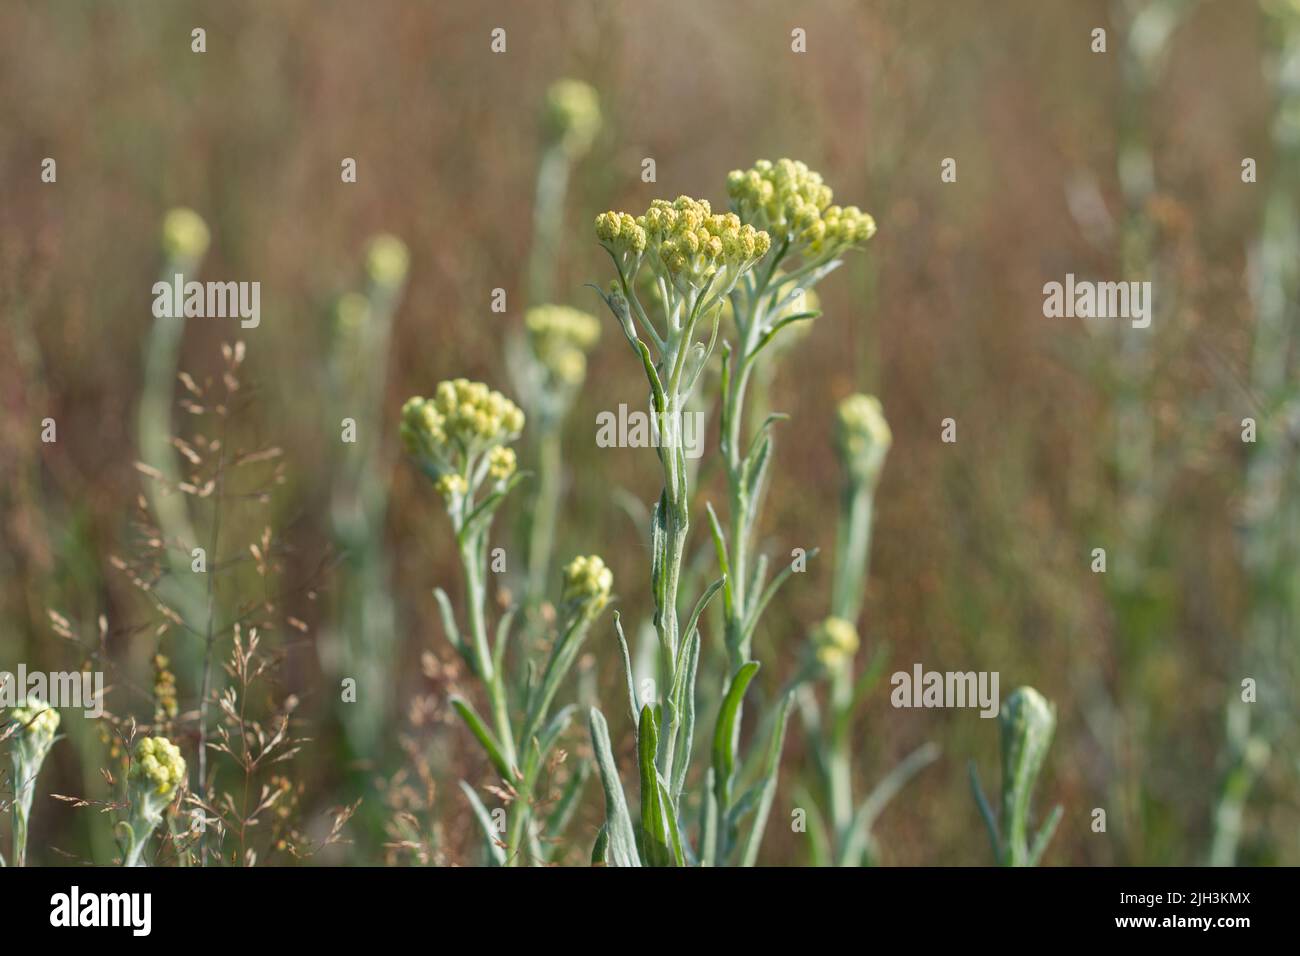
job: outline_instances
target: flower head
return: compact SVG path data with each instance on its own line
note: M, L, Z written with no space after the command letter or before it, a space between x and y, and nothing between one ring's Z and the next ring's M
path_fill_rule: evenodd
M841 401L836 411L836 445L842 461L851 478L857 481L876 482L892 440L892 433L884 416L880 401L872 395L853 394Z
M134 759L128 779L131 784L143 793L169 799L186 777L186 764L177 746L165 737L142 737L136 746Z
M36 696L29 696L23 703L11 709L6 719L0 723L0 736L10 736L14 743L15 755L33 765L32 773L39 769L53 743L60 724L60 717L57 711Z
M171 671L169 659L160 653L153 656L155 715L155 720L160 722L176 718L178 711L175 674Z
M366 250L365 266L367 274L371 281L382 288L396 288L405 280L409 266L409 250L403 241L389 234L381 234L371 239Z
M564 568L564 585L562 601L589 619L594 619L607 604L613 585L613 573L598 555L577 556Z
M845 619L832 616L825 619L815 628L811 635L811 640L815 655L819 664L828 670L834 670L840 667L855 654L859 646L859 637L853 624Z
M162 244L165 255L171 260L197 261L205 254L209 246L210 234L205 222L196 212L187 208L175 208L168 211L163 220L162 233Z
M457 379L438 383L432 398L413 397L403 405L400 433L405 446L435 483L435 488L453 510L459 508L467 495L472 498L487 476L502 482L514 473L516 463L514 453L505 447L519 436L524 424L524 413L511 401L482 383Z
M771 243L769 234L742 222L735 213L715 214L707 201L681 196L674 201L654 200L645 214L635 218L626 213L607 212L596 217L597 238L617 256L636 259L644 252L655 274L667 280L683 293L708 287L714 296L724 296L742 275L767 253Z
M576 159L587 152L600 128L601 114L597 93L589 84L573 79L560 79L551 84L546 93L543 122L546 135L552 141L558 143L571 159Z
M599 339L601 325L595 317L583 311L560 305L543 305L528 309L525 318L525 325L534 354L545 368L552 381L562 386L574 386L580 384L585 376L586 366L586 355Z
M488 474L497 481L504 481L508 479L515 473L517 466L517 458L514 449L502 446L491 449L488 455Z
M1026 686L1015 689L1003 703L1000 711L1003 788L1004 801L1012 795L1031 792L1042 767L1054 733L1056 720L1055 708L1041 693L1031 687ZM1012 812L1008 807L1007 818L1011 820Z
M728 176L727 189L734 209L743 221L770 232L773 237L789 244L790 249L808 258L830 258L871 238L876 230L874 219L855 206L841 207L832 204L833 192L820 175L798 160L782 159L774 163L761 159L748 170L734 170Z

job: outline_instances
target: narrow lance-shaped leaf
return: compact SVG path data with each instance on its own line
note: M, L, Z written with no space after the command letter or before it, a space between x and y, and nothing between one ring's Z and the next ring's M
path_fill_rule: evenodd
M671 770L672 794L675 805L680 801L691 759L696 718L695 691L701 644L701 639L698 629L693 628L686 639L685 671L684 682L681 691L681 708L683 715L680 744L675 751Z
M605 825L606 845L604 859L609 865L627 867L641 866L641 862L636 849L636 838L621 782L611 749L607 723L598 709L592 707L589 714L589 724L593 747L605 797L606 821Z
M641 826L645 861L652 866L670 866L674 863L665 811L671 812L671 808L665 808L662 801L655 761L658 744L658 725L653 708L648 704L642 708L638 729L638 753L640 776L641 810Z
M471 786L462 780L458 784L469 801L475 817L483 830L490 861L498 866L504 866L507 861L506 855L500 844L500 837L489 812Z
M743 866L750 867L755 865L762 838L776 791L780 760L783 748L789 716L793 700L793 690L782 699L776 723L767 750L760 786L761 790L754 821L745 839L741 861Z
M516 779L516 773L504 756L501 746L494 735L470 703L461 697L452 697L450 701L453 707L464 721L483 747L494 766L505 781L513 783Z
M739 727L737 721L739 710L745 692L760 666L757 661L750 661L740 667L733 678L721 705L713 742L713 766L715 774L714 784L720 809L725 812L729 805Z
M639 705L636 692L630 653L624 632L621 625L621 615L615 610L614 615L614 623L624 665L625 677L629 703L629 712L635 726L639 715Z

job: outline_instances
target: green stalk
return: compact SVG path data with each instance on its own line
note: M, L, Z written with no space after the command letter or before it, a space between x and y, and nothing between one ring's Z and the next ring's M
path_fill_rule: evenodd
M23 868L26 864L26 853L28 838L28 829L31 806L34 794L34 779L22 779L17 776L17 766L15 780L17 785L12 808L13 820L13 845L14 865Z
M551 560L554 551L555 527L562 486L562 453L560 429L558 421L552 426L545 422L538 438L537 485L529 534L529 557L527 603L536 606L545 592Z

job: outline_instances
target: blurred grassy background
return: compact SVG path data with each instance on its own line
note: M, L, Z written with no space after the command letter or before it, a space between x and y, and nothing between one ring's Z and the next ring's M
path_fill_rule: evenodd
M336 296L358 284L365 240L386 230L411 247L410 283L395 319L384 403L392 469L387 529L403 667L385 696L392 746L359 769L344 750L311 636L329 624L316 602L290 596L281 610L310 624L309 638L290 640L280 691L297 694L309 752L296 765L311 809L382 798L366 780L396 773L411 710L431 692L440 808L450 860L466 860L472 825L454 777L487 778L469 735L439 721L443 701L419 673L422 651L448 657L429 588L459 581L448 528L433 494L396 453L396 414L404 398L460 374L507 388L501 340L523 315L542 92L553 79L574 75L598 88L606 124L571 184L558 288L561 301L597 311L588 283L609 278L589 225L595 213L685 193L723 203L726 172L762 157L800 157L879 221L879 236L819 288L825 315L786 361L769 403L795 418L781 429L763 532L773 553L833 544L836 471L829 439L833 404L854 389L880 394L895 437L879 496L865 643L891 645L890 669L999 670L1004 694L1029 682L1058 704L1059 728L1038 801L1067 807L1049 863L1200 863L1207 853L1224 762L1224 709L1242 676L1251 599L1239 557L1243 392L1253 334L1246 255L1262 224L1273 108L1261 14L1252 3L1201 2L1174 35L1143 119L1157 190L1139 210L1161 265L1144 406L1158 429L1162 485L1136 597L1088 570L1092 547L1107 547L1113 569L1130 543L1116 506L1113 341L1073 320L1043 318L1041 285L1065 276L1120 279L1126 198L1117 173L1126 108L1121 18L1107 2L659 2L132 2L14 1L0 11L0 668L81 666L48 625L54 608L91 636L106 615L114 712L149 718L147 609L107 559L132 547L127 517L141 486L133 427L164 211L190 205L207 219L214 238L199 278L262 282L262 326L240 333L232 320L188 320L180 367L211 376L219 342L243 337L260 394L247 433L285 447L287 482L276 490L270 521L286 533L285 581L307 582L328 552L328 472L338 426L321 412L329 314ZM990 851L965 779L969 758L996 780L997 726L968 711L895 711L879 690L860 720L858 769L869 783L926 739L944 750L876 826L884 863L984 864ZM658 469L644 449L596 449L595 413L644 398L640 369L609 323L565 440L570 479L557 555L598 550L612 565L626 618L647 615L647 549L608 492L618 486L647 501L658 492ZM1300 862L1294 752L1282 748L1251 794L1240 858L1247 863ZM769 691L793 668L795 643L824 611L830 570L823 560L789 586L758 639ZM90 856L94 814L38 798L31 838L37 863ZM622 710L616 647L607 625L594 635L585 664L607 713ZM766 863L804 860L783 786L764 847ZM44 788L78 794L100 786L68 746L54 750ZM328 862L381 861L380 837L361 823ZM594 834L596 788L589 786L580 842ZM1240 182L1243 156L1260 158L1260 185ZM791 732L784 778L800 766L799 733ZM1090 30L1107 27L1111 52L1091 53ZM58 184L38 182L44 156L58 159ZM341 158L357 158L358 183L339 182ZM1090 832L1091 808L1108 808L1108 833ZM489 53L489 31L507 29L508 53ZM179 674L183 710L196 701L192 675ZM43 417L58 421L58 444L40 444ZM958 420L957 444L938 441L943 418ZM942 158L957 158L958 182L940 183ZM658 183L640 182L641 158L656 159ZM807 30L808 53L790 52L792 28ZM189 51L193 27L207 29L207 53ZM507 290L507 314L489 310L494 287Z

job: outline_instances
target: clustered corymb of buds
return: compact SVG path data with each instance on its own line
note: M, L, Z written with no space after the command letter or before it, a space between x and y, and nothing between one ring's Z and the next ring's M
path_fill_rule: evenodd
M783 158L774 163L760 159L749 170L734 170L728 176L727 187L734 209L744 221L768 232L774 240L806 257L830 258L850 247L868 241L876 231L874 219L855 206L840 207L832 204L833 193L820 174L810 169L802 162Z
M836 414L836 449L851 480L876 484L892 441L892 434L884 415L880 401L873 396L858 393L848 396L839 403Z
M145 797L155 806L164 807L172 798L177 788L185 779L186 763L180 753L178 746L167 737L142 737L138 742L129 776L129 782L133 789L133 795Z
M715 214L708 201L682 196L673 201L654 200L645 214L638 217L611 211L598 215L595 225L597 237L631 275L644 254L655 274L669 281L683 294L708 287L714 296L725 295L742 275L767 253L772 241L768 234L744 222L735 213Z
M33 775L40 767L54 742L60 723L59 713L37 697L29 697L24 704L11 709L7 719L0 727L5 736L11 736L15 762L21 759Z
M613 575L600 556L577 556L564 568L564 584L562 600L565 606L587 620L591 620L598 616L608 603L613 584Z
M549 304L530 308L525 314L525 325L533 352L554 384L563 387L575 387L581 384L586 375L586 355L600 339L600 324L598 319L586 312L566 306Z
M186 779L187 767L178 746L166 737L141 737L136 744L130 770L127 777L127 787L130 810L129 820L121 825L126 833L123 861L125 866L138 866L144 849L152 833L162 821L164 812L174 799Z
M170 661L165 655L158 653L153 656L155 716L155 721L162 722L175 719L178 712L176 678L170 667Z
M544 132L549 141L556 144L572 159L577 159L588 151L601 126L601 114L598 95L590 85L579 80L561 79L551 84L546 93L543 117Z
M403 444L434 481L438 491L451 503L478 487L488 475L496 481L506 481L515 473L516 463L514 452L504 447L519 437L525 422L524 413L510 400L482 383L458 379L439 383L432 398L412 397L403 406L400 431Z

